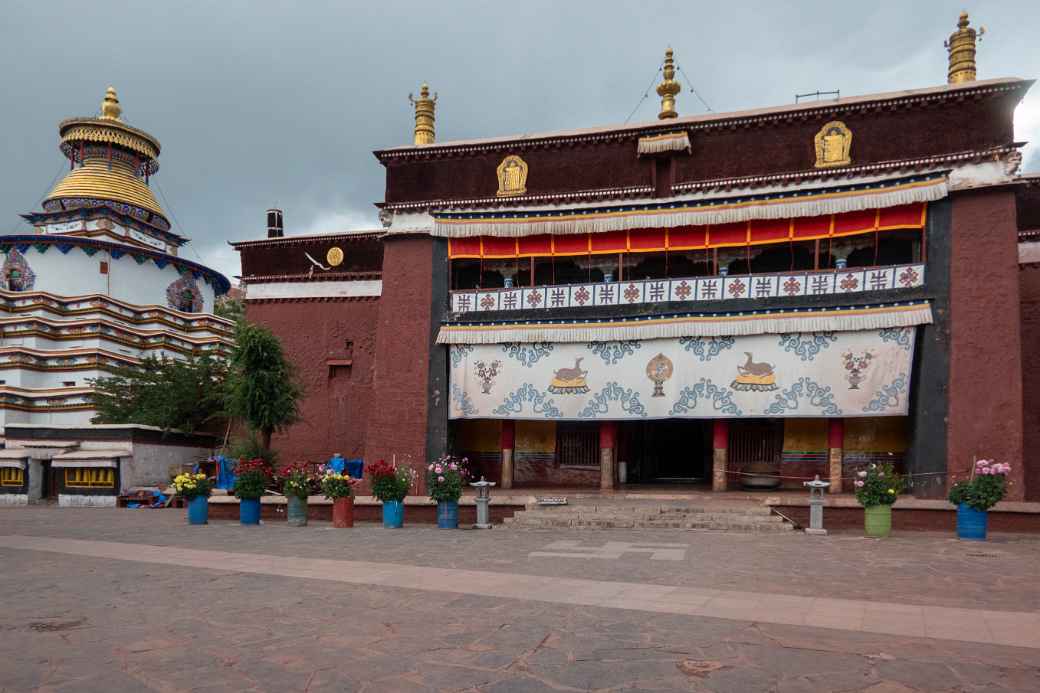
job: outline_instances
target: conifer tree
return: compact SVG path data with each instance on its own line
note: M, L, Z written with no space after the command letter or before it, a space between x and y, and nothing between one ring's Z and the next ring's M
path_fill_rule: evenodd
M242 418L252 430L260 433L262 446L269 450L273 433L299 420L298 402L303 393L291 363L287 362L279 339L266 328L243 321L236 331L236 342L231 358L227 392L227 409L230 414Z

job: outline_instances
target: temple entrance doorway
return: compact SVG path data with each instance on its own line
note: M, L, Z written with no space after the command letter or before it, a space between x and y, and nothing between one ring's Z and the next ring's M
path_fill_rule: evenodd
M697 420L673 420L669 419L643 422L623 422L619 425L618 460L626 462L627 472L627 483L676 483L687 484L710 483L711 471L711 421Z

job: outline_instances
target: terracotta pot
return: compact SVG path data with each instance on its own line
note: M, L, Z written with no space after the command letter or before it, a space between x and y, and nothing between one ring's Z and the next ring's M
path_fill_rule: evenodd
M333 528L349 528L354 526L354 501L353 497L345 497L334 500L332 507Z

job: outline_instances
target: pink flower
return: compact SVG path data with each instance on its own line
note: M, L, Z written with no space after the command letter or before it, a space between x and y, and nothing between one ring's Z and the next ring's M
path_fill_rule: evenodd
M442 474L443 472L443 467L440 465L436 465L433 469L434 472L438 474Z
M865 484L865 482L861 480L856 480L854 483L857 488L862 488Z
M434 466L435 465L431 464L428 467L429 472L434 470Z
M438 476L437 481L438 479L438 482L442 483L445 481L445 477L443 476Z
M454 471L458 469L457 465L454 462L449 464L449 469L453 470Z

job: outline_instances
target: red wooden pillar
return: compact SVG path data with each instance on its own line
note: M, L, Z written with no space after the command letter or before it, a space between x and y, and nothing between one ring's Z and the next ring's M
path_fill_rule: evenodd
M513 480L513 469L515 438L515 422L512 420L502 420L500 439L501 457L501 469L500 488L504 489L508 489L512 488Z
M727 491L727 476L729 429L728 420L722 419L715 419L713 427L713 491Z
M613 489L615 480L615 454L617 435L617 423L612 421L605 421L600 423L599 433L600 443L601 475L601 489Z
M842 493L843 462L844 436L844 421L840 418L830 418L828 422L828 469L830 485L829 492L834 493Z

